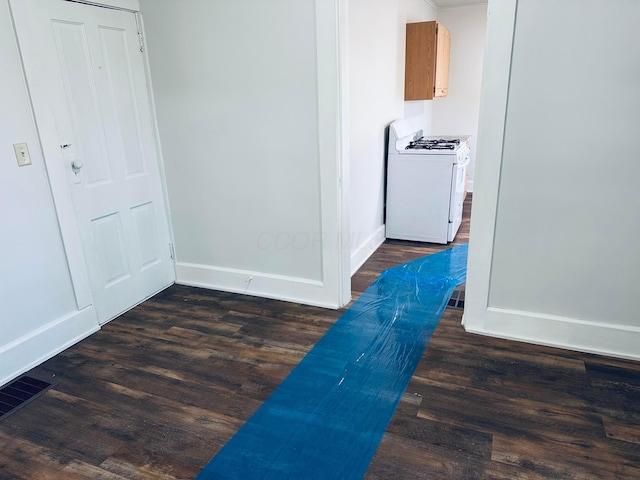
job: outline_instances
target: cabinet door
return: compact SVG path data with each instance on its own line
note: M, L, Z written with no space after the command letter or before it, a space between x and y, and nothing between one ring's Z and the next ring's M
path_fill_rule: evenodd
M405 100L426 100L433 99L436 62L436 21L431 22L411 23L406 25L406 53L405 76Z
M445 27L438 23L437 36L437 44L435 82L435 88L434 97L443 97L447 96L448 92L449 63L450 41L450 33Z

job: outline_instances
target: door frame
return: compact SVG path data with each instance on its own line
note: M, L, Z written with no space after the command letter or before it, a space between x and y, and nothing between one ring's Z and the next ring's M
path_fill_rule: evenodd
M72 191L67 170L59 143L52 101L53 93L46 80L46 65L42 65L36 60L38 47L44 41L43 34L35 25L39 16L46 13L34 7L33 3L22 0L8 0L13 20L22 63L24 80L29 96L36 129L51 191L78 311L93 308L94 299L90 281L88 265L84 253L72 197ZM156 148L162 195L165 206L169 232L169 239L173 243L173 233L170 217L164 165L159 140L155 106L150 76L148 57L145 48L144 55L145 79L151 107L154 140ZM126 11L134 14L139 28L143 31L138 0L101 0L95 1L73 0L63 0L71 2ZM38 80L29 82L29 78Z
M323 286L327 289L327 299L320 305L332 308L345 307L351 301L351 254L349 238L350 226L349 203L349 170L348 73L348 0L315 0L316 16L316 39L318 129L318 136L320 171L321 221L322 229Z

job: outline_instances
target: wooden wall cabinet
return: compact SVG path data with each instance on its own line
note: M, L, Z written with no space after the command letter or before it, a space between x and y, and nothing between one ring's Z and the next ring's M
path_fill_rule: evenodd
M448 90L450 35L448 30L436 21L412 23L406 24L406 52L405 75L405 100L430 100L434 98L447 96Z

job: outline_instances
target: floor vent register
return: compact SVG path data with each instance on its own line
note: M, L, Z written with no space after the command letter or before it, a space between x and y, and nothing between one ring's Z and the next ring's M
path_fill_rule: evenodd
M448 306L451 307L459 309L464 309L465 290L455 290L452 295L450 300L448 302Z
M28 376L24 375L0 389L0 421L8 416L31 401L35 399L44 393L53 386L51 383Z

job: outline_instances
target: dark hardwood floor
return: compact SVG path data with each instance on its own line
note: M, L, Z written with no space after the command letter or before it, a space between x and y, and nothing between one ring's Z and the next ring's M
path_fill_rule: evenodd
M277 386L342 312L175 285L105 326L102 330L33 370L32 374L58 383L44 395L0 422L0 479L192 479ZM365 476L374 479L640 479L640 363L596 356L466 334L460 325L462 311L447 308ZM382 269L437 251L443 246L388 240L353 278L354 299L374 280ZM468 240L468 201L463 225L456 244Z

